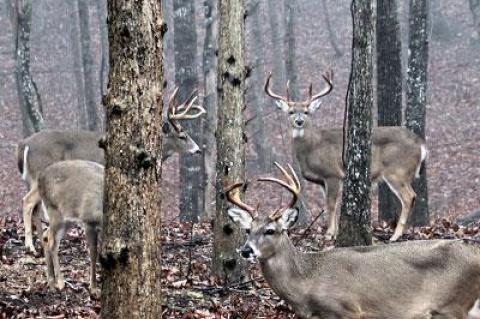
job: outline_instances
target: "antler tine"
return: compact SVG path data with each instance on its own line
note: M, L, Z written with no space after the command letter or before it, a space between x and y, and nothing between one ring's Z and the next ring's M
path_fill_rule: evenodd
M286 96L287 100L290 100L290 80L288 80L286 86Z
M231 194L232 191L238 188L243 186L245 184L242 182L238 182L225 188L224 192L225 192L227 199L233 204L248 212L253 218L256 212L255 208L254 208L247 204L242 202L238 196L238 192L236 196Z
M168 104L168 114L170 115L174 115L175 113L175 103L179 88L177 85L174 89L174 90L169 99ZM170 119L170 116L169 117Z
M312 101L324 96L328 94L332 91L333 87L333 70L328 70L330 71L325 72L325 74L322 74L323 79L326 81L327 85L327 87L317 94L313 96L311 96L311 99Z
M288 97L281 96L277 94L274 93L271 89L271 83L272 73L270 72L265 84L264 89L266 94L271 97L275 99L284 100L282 101L288 102Z
M185 103L182 104L179 108L179 109L183 109L181 113L172 113L170 117L170 119L177 120L188 120L197 118L203 114L207 111L201 106L194 104L196 100L198 97L198 90L195 89L188 98ZM191 114L187 114L193 109L194 109L198 111L197 113Z

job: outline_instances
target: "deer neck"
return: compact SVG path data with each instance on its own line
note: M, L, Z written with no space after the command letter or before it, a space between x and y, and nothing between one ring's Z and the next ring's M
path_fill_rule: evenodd
M260 261L262 272L266 280L274 291L282 298L292 305L294 305L301 302L302 288L300 283L308 276L308 270L303 260L303 253L297 251L293 244L286 234L281 237L280 244L277 251L274 255L267 259Z

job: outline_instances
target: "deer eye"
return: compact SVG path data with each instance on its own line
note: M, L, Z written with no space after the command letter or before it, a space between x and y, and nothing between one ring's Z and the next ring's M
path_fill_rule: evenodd
M251 231L250 229L245 229L246 234L248 235L252 232Z
M287 112L291 115L295 114L294 113L294 112L295 111L291 110Z
M264 233L264 235L273 235L275 234L275 230L273 229L267 229Z
M179 134L179 138L183 140L186 140L187 138L187 136L183 133L181 134Z

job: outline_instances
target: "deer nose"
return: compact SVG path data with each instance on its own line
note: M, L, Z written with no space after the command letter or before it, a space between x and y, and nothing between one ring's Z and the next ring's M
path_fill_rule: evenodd
M199 149L198 149L193 153L196 154L200 154L203 152Z
M251 257L252 257L253 253L253 249L249 246L246 246L242 247L241 251L241 255L243 258L247 258L247 259Z
M298 118L300 119L295 119L295 122L296 126L301 127L302 127L305 121L303 120L305 119Z

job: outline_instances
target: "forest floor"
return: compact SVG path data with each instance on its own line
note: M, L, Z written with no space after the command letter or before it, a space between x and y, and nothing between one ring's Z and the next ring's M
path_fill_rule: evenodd
M293 311L276 296L263 279L258 264L250 264L247 277L241 282L224 287L217 278L210 276L210 270L212 247L212 231L209 223L196 224L192 227L190 223L170 223L162 228L162 260L164 296L162 318L294 318ZM18 216L0 217L0 318L99 318L100 302L90 297L88 286L89 261L83 231L79 228L73 228L66 235L61 245L60 260L62 271L67 282L65 289L61 292L49 290L46 285L45 264L43 258L27 254L23 244L23 224ZM446 218L437 220L427 227L411 227L402 240L416 240L444 238L480 237L480 224L474 224L464 227ZM290 235L301 250L316 251L331 249L333 245L325 242L322 233L324 227L316 222L313 227L300 230L295 228ZM380 245L392 234L392 225L374 223L375 244Z

